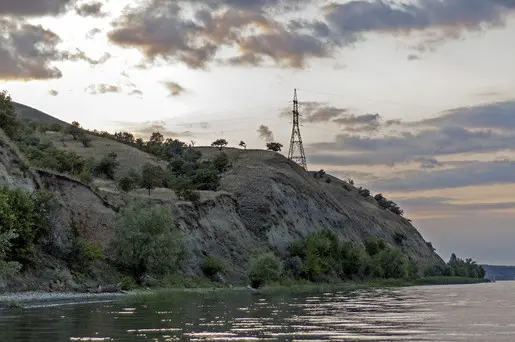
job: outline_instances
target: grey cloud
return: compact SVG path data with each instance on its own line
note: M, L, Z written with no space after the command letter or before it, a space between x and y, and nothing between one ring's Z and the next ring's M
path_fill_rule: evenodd
M52 96L57 96L59 94L57 90L52 89L48 91L48 94Z
M153 132L160 132L163 136L168 137L179 138L192 137L195 135L189 131L178 132L170 130L167 126L165 121L160 120L155 121L133 122L116 122L124 131L128 131L138 135L150 136Z
M99 84L95 85L90 85L84 90L87 92L93 95L103 94L110 93L121 93L122 91L121 87L113 85L105 84Z
M511 131L515 131L515 101L507 101L503 102L494 103L471 107L466 107L454 109L445 112L440 116L433 118L416 122L411 124L413 126L432 126L453 125L471 128L478 128L483 129L487 128Z
M506 161L476 162L471 165L457 168L440 170L432 170L429 172L406 172L394 178L388 178L379 180L370 184L370 187L379 191L416 191L436 189L454 188L478 185L506 184L515 183L515 161L507 160Z
M56 46L62 41L57 34L38 25L34 25L4 18L0 18L0 61L0 79L9 80L54 79L62 77L62 73L57 67L53 66L53 62L60 60L60 53ZM3 7L5 2L1 2Z
M451 39L460 38L463 31L480 31L488 27L502 26L507 13L515 9L515 4L510 0L421 0L410 3L402 3L380 0L355 0L339 4L333 3L322 7L324 12L323 18L306 20L294 17L301 14L297 11L310 1L276 0L244 0L172 1L148 0L131 9L127 9L114 23L114 27L108 34L111 41L123 47L139 49L146 58L146 63L155 63L159 60L167 62L181 62L194 69L206 69L214 62L230 65L247 66L261 66L270 64L281 67L304 68L309 59L332 58L336 49L351 45L361 40L366 33L408 34L416 31L423 39L421 43L413 47L420 52L431 50ZM217 54L224 46L239 51L239 55L217 58ZM285 23L272 18L279 13L287 13L289 20ZM407 59L412 60L418 59L419 55L411 54Z
M418 55L410 54L407 58L409 61L420 60L420 57Z
M270 142L274 140L273 132L269 129L269 127L264 125L260 125L257 131L259 133L259 137L263 139L268 142Z
M85 3L78 5L76 5L75 10L78 15L85 17L91 16L94 17L102 17L106 15L102 10L103 4L100 2L93 2L89 3Z
M94 59L90 57L83 51L77 48L76 47L77 52L73 53L69 52L62 52L60 56L61 61L62 60L74 61L84 61L91 65L92 66L94 66L106 63L112 56L108 53L104 53L99 59Z
M295 2L283 1L241 1L195 2L188 4L193 7L194 17L186 20L183 2L164 2L155 0L147 2L141 7L126 11L114 24L114 28L108 35L111 41L122 46L139 48L150 62L159 57L167 61L180 61L192 68L206 68L214 60L219 49L224 46L237 48L242 54L230 57L221 61L226 64L249 65L263 65L265 56L277 65L298 68L304 67L308 57L330 57L330 47L321 40L308 33L289 31L280 23L270 18L263 10L281 4L289 6ZM251 28L255 30L250 34L243 34ZM220 10L213 12L213 7Z
M506 209L510 209L515 208L515 202L481 203L481 199L478 199L478 203L464 204L458 204L450 203L453 199L442 197L431 197L405 198L400 197L394 199L400 206L408 212L415 212L419 214L430 213L437 213L440 215L471 212Z
M351 110L347 108L342 108L333 106L326 103L313 101L306 101L304 102L299 102L300 121L310 123L321 123L323 122L332 123L343 126L345 131L354 132L370 132L378 130L383 125L390 126L401 122L398 120L389 120L383 123L382 118L380 114L369 114L357 115L347 113ZM280 117L292 117L291 108L285 108L279 113Z
M515 134L505 134L482 130L475 131L455 126L449 126L436 129L430 129L415 133L406 132L400 135L388 135L380 137L368 137L346 133L338 135L334 142L316 143L309 145L310 149L318 151L314 157L322 162L328 163L332 158L334 163L373 165L399 163L413 161L417 158L464 153L470 153L491 152L515 146ZM331 153L325 155L322 151L345 151L352 154L335 155Z
M68 5L74 4L75 0L2 0L0 3L0 15L19 17L36 17L48 15L57 15L66 11Z
M95 37L98 34L102 32L102 30L98 28L94 28L90 30L89 30L86 35L87 40L88 39L91 39Z
M368 1L358 0L339 4L333 3L324 7L325 18L331 29L331 33L340 44L350 44L362 39L362 34L370 32L397 33L410 33L414 31L421 32L430 29L440 29L440 35L430 38L436 45L447 38L459 38L462 31L482 31L484 23L490 26L504 26L504 19L507 13L515 9L515 2L508 0L422 0L410 3L397 3L380 0Z
M172 81L167 81L169 82L164 82L165 87L167 88L170 94L168 95L171 97L175 97L180 96L183 92L187 91L181 85L177 83Z
M143 95L143 92L141 90L135 89L133 90L128 94L131 96L135 95L139 95L139 96Z

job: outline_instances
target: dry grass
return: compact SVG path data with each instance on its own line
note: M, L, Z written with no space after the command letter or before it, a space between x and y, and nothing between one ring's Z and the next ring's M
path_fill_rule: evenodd
M167 163L145 152L139 150L135 148L108 138L89 135L92 140L90 147L84 147L80 141L71 139L71 136L66 136L64 143L61 140L63 134L52 132L48 132L40 135L42 140L49 140L58 148L66 151L73 152L84 158L92 158L98 161L105 156L112 152L116 153L120 164L115 173L116 178L124 174L131 168L139 171L144 163L148 162L161 165L162 167L166 167Z

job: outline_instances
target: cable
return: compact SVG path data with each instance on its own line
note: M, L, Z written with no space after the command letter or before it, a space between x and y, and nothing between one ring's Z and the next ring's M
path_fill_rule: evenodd
M381 103L390 104L409 107L428 108L433 109L444 110L447 108L433 106L425 105L408 104L390 101L378 100L371 99L369 98L352 95L354 97L360 98L364 100L374 102ZM318 91L297 88L297 90L299 90L307 92L314 93L331 96L347 96L349 95L331 93L327 93Z

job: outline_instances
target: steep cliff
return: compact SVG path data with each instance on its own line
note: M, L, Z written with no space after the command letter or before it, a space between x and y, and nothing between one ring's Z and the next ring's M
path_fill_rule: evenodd
M173 214L184 236L187 255L182 266L182 273L201 276L199 265L205 255L213 255L224 261L227 266L226 277L237 283L245 278L245 266L252 251L266 248L282 254L291 242L312 232L330 229L343 239L361 243L367 236L377 236L400 248L421 266L444 263L407 219L381 208L373 198L360 196L356 188L333 177L327 176L321 179L291 163L281 154L268 151L225 149L231 163L229 170L223 174L220 191L202 191L200 203L195 205L189 202L179 201L169 189L159 189L150 197L139 191L128 194L118 192L108 186L103 190L96 191L74 179L48 171L29 169L10 141L4 135L0 137L0 184L6 184L12 187L22 187L30 191L42 187L52 192L58 204L52 219L52 227L46 246L47 260L42 260L39 268L19 279L17 285L31 283L27 288L58 289L83 287L72 272L68 271L69 261L63 262L62 257L71 253L74 238L79 234L81 238L99 245L106 251L113 235L111 225L117 216L118 208L138 197L151 199L159 203L171 205ZM107 264L98 264L91 272L90 284L106 277ZM205 158L218 150L210 148L199 148Z

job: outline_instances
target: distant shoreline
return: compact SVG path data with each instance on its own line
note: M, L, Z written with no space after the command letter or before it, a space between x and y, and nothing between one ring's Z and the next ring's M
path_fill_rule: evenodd
M35 291L0 293L0 309L15 308L28 308L77 304L84 304L109 301L114 301L124 298L131 299L139 297L165 296L172 293L209 293L229 291L239 291L264 294L278 292L289 292L296 293L365 290L375 288L393 288L417 286L442 285L457 285L487 283L492 281L485 279L454 277L424 277L417 279L379 279L360 282L354 281L339 283L307 283L275 284L258 289L250 289L246 287L208 287L190 288L182 287L160 288L149 290L134 290L117 293L94 293L72 292L43 292Z

